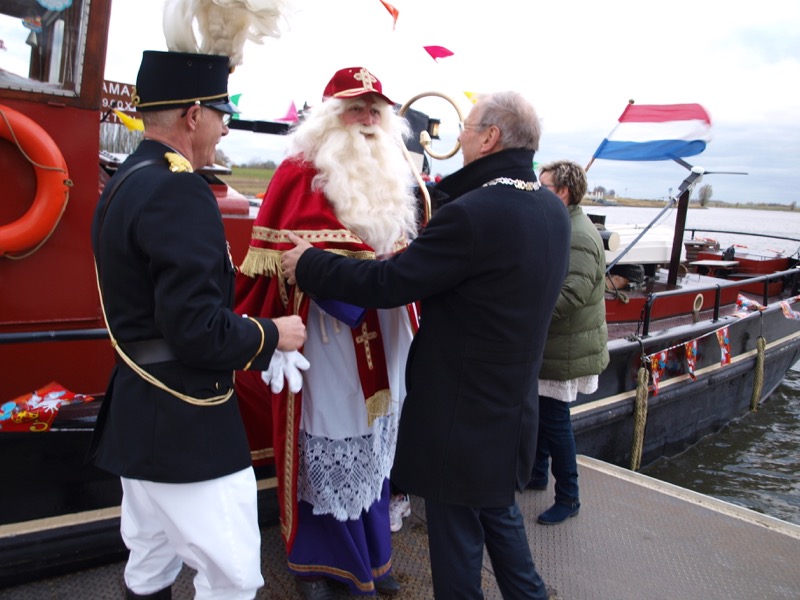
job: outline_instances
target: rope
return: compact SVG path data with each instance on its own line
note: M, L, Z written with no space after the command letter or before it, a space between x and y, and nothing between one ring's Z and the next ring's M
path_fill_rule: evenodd
M641 366L638 372L635 404L634 409L634 429L631 456L630 469L636 472L640 468L647 414L648 387L649 373L646 366Z
M756 412L758 408L764 381L764 360L765 356L766 340L763 336L759 336L756 341L757 352L756 359L754 379L754 383L752 393L750 407L751 412Z
M121 348L112 333L105 309L96 261L95 263L95 271L101 310L108 332L112 347L124 362L138 375L143 379L152 385L189 404L197 406L216 406L225 403L232 397L234 390L233 386L224 394L215 396L205 399L198 399L172 389L136 364Z

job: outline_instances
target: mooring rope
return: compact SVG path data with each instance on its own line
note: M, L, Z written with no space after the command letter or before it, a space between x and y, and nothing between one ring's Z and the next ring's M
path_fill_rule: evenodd
M751 412L756 412L758 408L764 381L764 360L765 356L766 340L763 336L759 336L756 341L757 352L756 357L754 380L750 406Z
M638 372L635 406L634 407L634 429L631 453L630 469L636 472L640 468L647 415L648 386L649 374L648 369L643 365Z

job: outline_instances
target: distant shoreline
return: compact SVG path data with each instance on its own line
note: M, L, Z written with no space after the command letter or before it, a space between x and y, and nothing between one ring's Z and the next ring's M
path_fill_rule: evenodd
M253 197L263 195L266 188L274 173L274 169L243 167L231 167L231 175L220 175L219 178L235 190L244 195ZM794 204L783 205L785 204L731 203L709 200L706 207L701 207L697 201L690 201L689 209L712 208L737 208L791 212L798 209ZM624 198L609 199L604 202L598 202L585 197L581 205L587 207L632 207L663 208L669 203L664 200L648 200Z
M789 212L797 211L796 205L747 203L729 203L713 200L708 202L706 206L700 206L698 202L690 200L689 209L728 208L766 210ZM620 198L599 202L585 198L580 204L585 207L606 207L610 208L619 207L631 207L662 208L667 206L668 202L663 200L643 200Z

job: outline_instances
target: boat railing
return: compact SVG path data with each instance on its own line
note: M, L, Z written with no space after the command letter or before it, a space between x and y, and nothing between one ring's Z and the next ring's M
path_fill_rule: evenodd
M693 286L691 290L676 289L650 293L645 301L642 328L642 337L648 337L652 319L652 311L656 302L661 299L688 294L693 294L704 291L715 291L715 298L711 322L717 322L720 317L722 290L730 288L741 288L746 285L763 283L763 291L761 299L763 306L769 306L769 296L768 292L770 282L783 278L790 278L795 282L800 273L800 266L796 266L790 269L744 279L730 280L721 280L712 284L697 286Z
M770 234L765 234L728 230L686 227L685 230L691 233L691 239L695 239L695 235L697 232L708 233L718 233L756 237L766 238L780 240L792 241L800 243L800 238Z
M0 344L11 344L43 342L83 341L86 340L105 339L109 338L108 330L105 328L95 328L91 329L61 330L28 331L18 332L0 333Z

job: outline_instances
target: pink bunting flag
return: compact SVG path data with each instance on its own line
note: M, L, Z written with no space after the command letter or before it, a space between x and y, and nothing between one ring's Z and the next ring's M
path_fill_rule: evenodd
M289 108L288 107L287 113L284 117L277 119L278 121L293 122L298 122L298 113L294 101L292 101Z
M695 372L697 355L697 340L691 340L684 344L687 366L687 371L689 375L693 380L697 379Z
M439 58L443 58L448 57L453 55L453 52L441 46L424 46L424 48L435 61Z
M728 331L728 327L724 327L716 331L716 333L719 343L721 355L721 365L728 365L731 361L730 340Z

